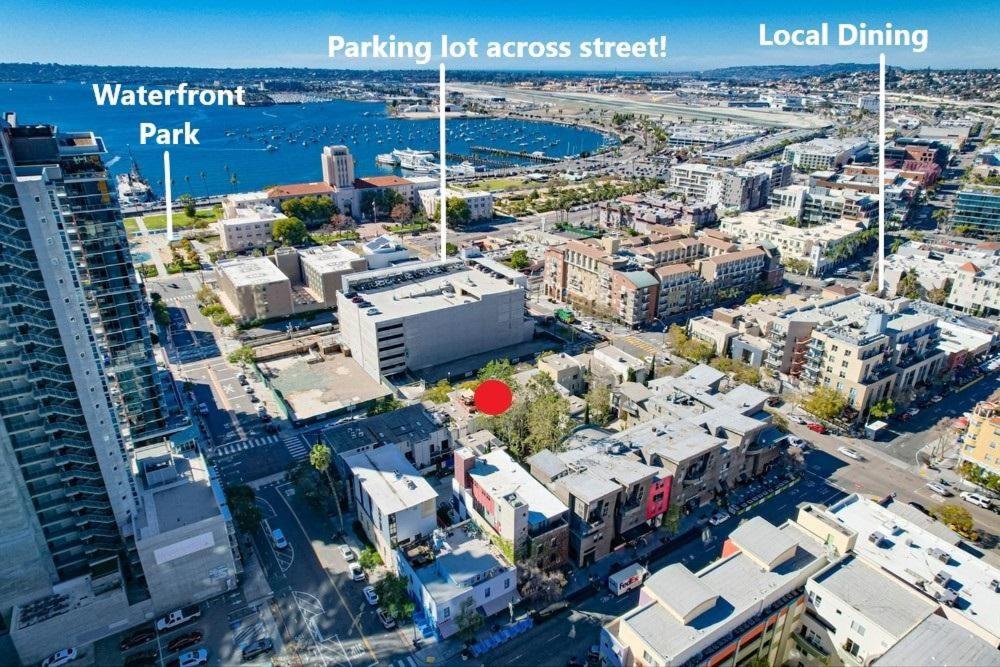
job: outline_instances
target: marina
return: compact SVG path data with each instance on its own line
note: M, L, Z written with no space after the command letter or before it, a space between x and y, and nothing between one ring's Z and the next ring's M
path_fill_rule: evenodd
M314 102L257 107L176 108L97 107L89 87L74 83L55 84L10 84L5 94L6 107L18 109L20 121L27 123L43 118L68 130L88 128L103 137L109 153L106 158L115 176L128 174L131 166L130 152L141 166L153 195L162 196L162 146L139 144L138 125L141 121L155 122L159 127L174 127L189 122L200 129L200 145L170 147L174 194L189 193L197 197L258 189L278 183L316 180L315 158L325 145L347 145L355 157L357 176L385 174L431 174L437 171L438 120L409 120L392 117L381 104L349 101ZM588 128L504 118L461 118L448 121L447 131L449 175L468 176L484 170L554 161L616 144L617 139Z

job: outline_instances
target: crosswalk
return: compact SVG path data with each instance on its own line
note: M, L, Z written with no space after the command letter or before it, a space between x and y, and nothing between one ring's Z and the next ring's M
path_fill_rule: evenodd
M642 339L635 336L626 336L623 340L635 347L643 351L652 356L659 354L660 350L653 344L648 341Z
M176 304L187 301L191 301L197 298L195 294L188 293L183 295L171 296L166 297L163 299L166 303L171 304Z
M286 433L281 435L271 435L240 440L223 444L215 449L215 456L231 456L235 454L259 447L271 446L282 443L294 460L299 461L307 458L310 450L299 433Z
M239 441L221 446L216 449L215 454L221 456L227 456L258 447L276 444L282 440L276 434L267 436Z
M298 461L307 458L309 454L309 450L303 440L301 435L293 433L287 433L282 436L282 441L294 460Z

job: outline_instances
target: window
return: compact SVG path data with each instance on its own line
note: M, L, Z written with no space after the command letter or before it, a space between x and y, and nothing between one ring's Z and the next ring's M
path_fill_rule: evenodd
M510 584L511 582L510 578L506 578L504 584L504 589L506 590L510 588Z
M863 637L865 634L865 628L859 622L851 621L851 629L857 632L858 635Z
M853 656L857 657L861 647L850 639L847 639L844 645L844 649Z
M486 587L484 595L487 599L488 598L491 596L491 589L490 587Z
M446 619L450 617L450 607L447 607L442 610L442 619Z

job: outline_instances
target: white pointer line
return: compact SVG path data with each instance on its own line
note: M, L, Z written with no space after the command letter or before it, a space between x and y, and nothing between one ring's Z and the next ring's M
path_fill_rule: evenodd
M447 241L446 208L447 201L446 186L446 123L445 119L446 109L445 72L445 65L442 61L439 66L439 164L439 202L440 246L440 259L444 262L447 258Z
M166 236L168 242L174 240L173 231L172 208L171 178L170 163L170 158L169 151L164 151L163 155L166 213L167 229Z
M878 167L879 191L878 214L878 289L883 292L886 286L885 267L885 154L886 132L886 60L885 53L880 53L879 58L879 156Z

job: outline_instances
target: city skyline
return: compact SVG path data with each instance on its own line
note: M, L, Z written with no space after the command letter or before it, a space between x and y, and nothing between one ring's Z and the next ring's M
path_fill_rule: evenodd
M422 4L419 9L394 8L392 16L374 15L352 8L309 8L292 16L263 2L240 3L222 2L208 9L194 2L176 2L168 9L150 10L115 0L98 13L86 2L57 3L62 20L40 34L33 30L57 5L44 0L23 8L6 21L7 33L0 42L0 62L59 62L68 64L231 67L271 66L364 69L420 69L410 61L356 61L327 58L327 36L340 33L349 39L394 34L400 39L436 41L442 33L454 39L477 38L482 43L491 40L568 40L572 42L596 38L632 41L667 35L669 56L660 59L587 61L574 57L563 59L488 60L448 59L448 65L457 69L516 70L520 69L684 72L740 65L810 65L837 62L877 62L879 50L886 51L889 64L909 68L987 68L997 66L989 37L1000 29L1000 22L990 2L966 3L960 13L935 12L900 3L867 4L856 2L834 8L772 7L751 9L729 1L712 7L665 7L640 1L621 6L610 24L602 6L589 1L562 9L559 24L546 23L547 12L493 3L478 3L475 21L465 16L457 2L442 0ZM758 46L759 23L776 28L813 28L824 22L863 22L878 27L889 21L901 28L930 30L927 51L918 54L905 47L821 48L767 48ZM117 36L99 51L88 55L80 41L89 26ZM148 48L149 34L134 27L145 24L155 28L157 49ZM484 32L483 24L497 27Z

